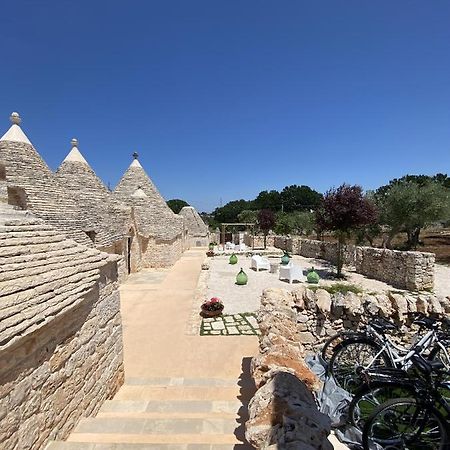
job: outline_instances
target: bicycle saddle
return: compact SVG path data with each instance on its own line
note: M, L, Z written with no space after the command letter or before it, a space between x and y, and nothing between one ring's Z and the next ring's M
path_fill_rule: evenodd
M370 322L370 326L374 328L377 331L381 333L388 330L393 330L397 329L397 326L393 323L385 319L380 317L375 317L377 318L373 318Z
M422 327L429 329L434 329L436 326L436 319L434 319L430 317L425 316L421 316L413 321L413 323Z

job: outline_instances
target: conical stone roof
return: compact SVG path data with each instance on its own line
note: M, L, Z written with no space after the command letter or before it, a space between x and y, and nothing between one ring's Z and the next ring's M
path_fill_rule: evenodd
M201 237L205 237L209 235L209 230L207 226L202 219L194 207L190 206L186 206L181 209L179 213L184 219L185 226L190 236Z
M112 203L112 197L111 193L95 173L81 153L78 148L78 141L73 138L71 142L72 148L56 172L56 177L60 183L64 185L67 191L71 193L76 200L85 218L86 223L90 230L96 232L95 241L96 247L108 247L112 245L117 241L123 238L126 232L124 223L115 213ZM129 214L131 219L131 211L129 207Z
M26 211L15 211L11 205L0 204L0 350L7 348L28 334L34 333L63 313L70 310L83 302L87 293L93 289L100 276L100 267L106 264L109 256L96 250L79 244L63 235L47 223Z
M86 228L84 217L75 201L58 181L53 173L33 146L20 127L20 118L16 112L11 115L12 126L3 136L0 140L0 159L5 165L7 186L23 189L26 195L26 205L22 205L39 217L47 221L57 229L81 243L88 245L92 244L85 232Z
M118 199L126 204L134 206L135 212L135 218L138 223L139 229L144 235L164 239L172 239L183 233L183 219L179 216L175 215L169 207L150 178L142 167L137 158L137 154L134 154L134 159L114 190L114 197Z

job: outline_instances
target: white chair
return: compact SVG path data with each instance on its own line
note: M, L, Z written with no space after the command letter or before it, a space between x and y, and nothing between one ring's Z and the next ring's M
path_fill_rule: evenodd
M259 255L253 255L251 259L251 267L252 269L256 269L256 271L258 271L262 269L270 270L270 263L268 259L264 258Z
M302 269L298 266L294 265L291 261L290 263L284 266L280 266L279 271L279 278L280 280L284 279L288 280L290 284L295 280L296 280L301 282L305 280Z
M235 244L230 242L226 242L225 247L226 250L234 250L235 248Z

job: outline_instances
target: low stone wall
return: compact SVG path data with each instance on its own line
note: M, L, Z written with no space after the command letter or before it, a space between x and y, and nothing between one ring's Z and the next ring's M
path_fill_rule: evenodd
M65 439L81 417L94 415L105 400L112 397L123 382L123 347L116 261L111 260L100 268L100 276L95 285L76 306L55 316L41 327L37 326L34 331L16 339L12 344L0 349L0 441L2 450L23 449L41 450L49 439Z
M249 419L246 424L246 439L258 449L298 448L304 450L327 450L333 448L327 439L330 429L330 419L318 411L311 392L318 388L318 380L305 364L303 358L305 354L319 351L327 338L344 329L356 329L367 322L373 316L382 316L395 320L403 333L396 336L397 340L409 340L413 331L409 326L408 312L421 312L427 315L442 315L450 313L450 297L439 299L433 295L373 294L336 293L332 295L324 289L311 290L303 285L293 291L271 288L264 291L261 300L261 306L257 314L257 319L261 332L259 354L252 359L251 369L257 390L249 405Z
M245 234L247 235L244 235L244 242L246 246L251 247L252 247L252 245L256 248L264 248L264 236L258 235L253 236L249 234ZM276 236L272 235L268 235L266 239L266 246L269 247L274 247Z
M262 296L261 307L257 315L257 319L261 330L259 354L252 359L251 369L257 390L249 405L249 419L246 423L246 438L257 449L271 449L287 448L309 450L332 450L332 446L327 439L330 432L331 423L329 418L318 411L312 392L318 387L318 379L306 366L303 361L304 347L299 342L300 332L295 310L291 309L292 297L286 290L266 290Z
M407 252L367 247L356 247L356 271L366 276L387 282L396 287L413 291L433 290L434 285L434 271L435 255L431 253L413 252Z

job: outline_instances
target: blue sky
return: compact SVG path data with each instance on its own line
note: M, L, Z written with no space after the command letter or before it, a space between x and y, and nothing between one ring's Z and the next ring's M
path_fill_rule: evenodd
M55 170L70 149L70 138L78 137L81 151L99 176L113 187L131 161L131 154L138 150L141 162L166 198L183 198L200 210L211 210L221 202L242 198L252 198L263 189L281 189L288 184L306 184L322 192L343 182L356 183L369 190L407 173L450 172L450 1L388 0L279 1L249 0L116 1L20 0L2 3L0 94L0 134L8 128L10 111L21 112L24 130L46 161Z

